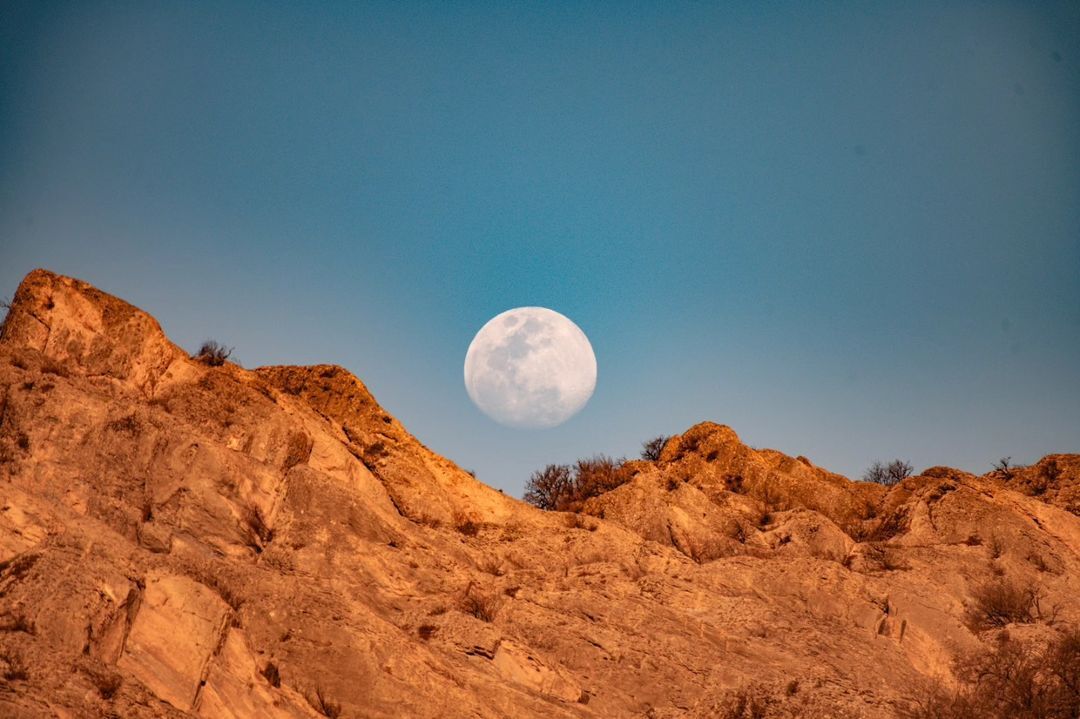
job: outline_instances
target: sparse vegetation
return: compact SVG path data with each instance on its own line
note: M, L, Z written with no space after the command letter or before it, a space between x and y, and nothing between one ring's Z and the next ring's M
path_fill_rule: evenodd
M471 517L460 513L455 513L453 520L455 528L458 532L466 536L473 537L477 536L481 530L481 525Z
M893 571L909 568L899 559L895 549L881 542L871 542L866 545L863 555L868 564L881 571Z
M721 719L766 719L771 699L767 691L762 687L756 685L737 690L723 703L717 716Z
M417 632L420 639L424 641L428 641L438 632L438 627L431 624L423 624L418 627Z
M885 464L879 461L874 462L868 470L863 474L863 481L875 483L887 486L894 486L912 474L914 468L909 462L897 459Z
M116 695L123 683L122 677L119 673L107 668L98 671L88 672L88 677L102 698L106 700L110 700Z
M15 650L7 649L0 652L0 662L4 667L1 674L3 678L9 681L26 681L29 677L29 673L27 665L21 654Z
M557 465L551 464L533 474L526 485L526 489L523 500L545 510L556 510L562 500L572 492L573 480L570 467L566 465Z
M293 467L307 462L310 457L313 446L313 439L305 433L297 431L291 434L288 441L286 455L283 461L283 471L288 471Z
M559 511L578 511L583 503L589 499L616 488L629 480L630 476L626 469L624 460L617 460L605 455L599 455L579 460L572 468L567 465L550 465L532 475L526 485L524 500L543 509Z
M275 688L280 687L281 683L280 671L274 662L268 662L261 672L262 676Z
M662 450L670 437L662 435L646 441L643 443L640 455L643 460L652 461L659 461Z
M1005 579L996 579L979 586L973 591L971 603L968 607L967 618L969 626L976 631L1006 626L1011 623L1032 623L1039 617L1039 609L1040 591L1035 587L1023 586Z
M317 685L313 691L305 694L305 697L312 708L322 715L331 719L338 719L341 715L342 709L341 704L331 700L322 687Z
M483 572L496 577L503 576L504 572L502 564L498 558L494 557L487 557L477 562L477 568Z
M928 686L921 695L903 714L909 719L1076 719L1080 714L1080 630L1074 628L1045 643L1023 642L1010 638L1006 632L1002 634L989 652L963 658L955 663L955 672L960 682L959 687L951 688L939 683Z
M273 540L274 532L267 522L261 511L257 506L251 505L244 510L242 517L245 543L257 553L261 553L267 544Z
M0 618L0 631L11 632L21 632L32 635L36 634L36 628L34 622L24 614L18 613L16 614L7 614Z
M106 429L119 433L126 433L133 436L138 433L138 423L134 414L110 421L106 425Z
M485 592L477 588L471 581L463 593L460 602L461 611L485 622L492 622L497 614L500 606L500 600L496 594Z
M213 340L208 340L201 345L198 352L191 357L209 366L215 367L222 366L229 358L233 352L233 348L228 348L221 344Z

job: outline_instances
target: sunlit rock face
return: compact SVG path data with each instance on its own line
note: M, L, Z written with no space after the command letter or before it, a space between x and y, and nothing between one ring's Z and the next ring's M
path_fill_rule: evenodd
M642 717L677 719L728 716L748 691L770 719L800 717L889 718L916 699L925 679L950 675L956 658L991 652L1005 633L1019 641L1049 639L1080 622L1080 455L1052 455L1026 469L981 476L935 467L890 488L850 481L802 458L748 446L727 426L704 422L667 441L655 461L629 461L618 471L622 483L582 502L582 513L544 512L502 494L420 444L349 371L333 365L272 367L206 366L170 342L149 315L78 280L38 271L23 280L0 338L0 717L308 719L320 716L435 719ZM978 613L985 586L1036 590L1042 612L1026 605L1007 627L990 627Z

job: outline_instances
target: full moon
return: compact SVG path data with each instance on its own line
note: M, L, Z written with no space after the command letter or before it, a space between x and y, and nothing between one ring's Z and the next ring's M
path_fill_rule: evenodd
M464 367L465 385L470 398L479 409L499 423L517 428L549 428L561 424L582 409L594 392L598 367L592 347L583 331L564 315L544 307L520 307L503 312L486 323L475 336L467 351Z

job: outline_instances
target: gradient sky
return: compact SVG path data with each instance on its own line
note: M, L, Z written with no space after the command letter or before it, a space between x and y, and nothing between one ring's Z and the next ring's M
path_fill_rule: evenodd
M0 5L0 295L11 295L24 273L37 266L80 277L153 313L176 342L191 350L208 337L233 345L244 366L330 362L350 368L425 444L514 495L537 466L599 452L634 456L642 440L708 419L729 424L751 445L772 447L855 477L874 459L907 458L919 469L942 463L982 473L1001 455L1026 463L1052 451L1080 451L1080 3L1047 3L435 3L34 3ZM530 432L497 426L470 404L462 381L462 362L473 334L496 313L520 305L547 306L569 316L588 334L598 358L599 380L591 404L561 428Z

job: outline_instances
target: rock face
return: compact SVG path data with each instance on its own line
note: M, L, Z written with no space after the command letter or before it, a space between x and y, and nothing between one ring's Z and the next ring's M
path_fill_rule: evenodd
M766 700L767 717L894 717L928 676L949 679L954 656L984 647L1000 629L980 622L978 593L993 583L1037 588L1038 602L1009 632L1037 635L1080 623L1080 456L1054 455L1027 469L981 476L936 467L891 488L859 484L777 451L749 449L728 427L704 423L669 441L658 461L629 463L630 481L585 503L582 514L542 512L490 489L413 438L350 373L339 367L209 367L186 356L147 314L80 281L38 270L21 283L0 336L0 716L25 717L708 717L721 715L731 694L750 687Z

